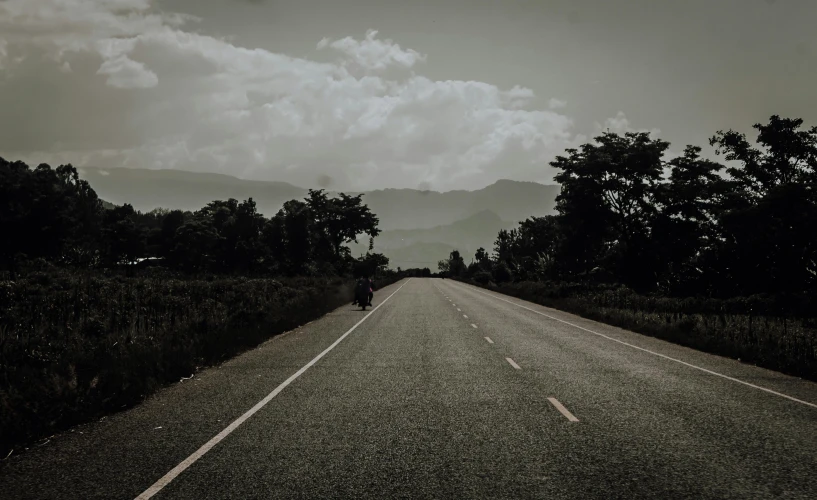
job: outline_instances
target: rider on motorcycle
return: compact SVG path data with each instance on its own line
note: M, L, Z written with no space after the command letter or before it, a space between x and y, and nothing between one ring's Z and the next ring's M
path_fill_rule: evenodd
M373 282L365 275L361 276L356 285L355 298L352 304L358 304L358 294L367 294L368 298L368 304L366 305L372 306L371 302L373 297Z

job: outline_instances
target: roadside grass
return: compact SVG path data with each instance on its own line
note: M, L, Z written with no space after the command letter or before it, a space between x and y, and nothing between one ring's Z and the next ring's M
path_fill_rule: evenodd
M269 278L217 277L187 278L160 276L125 277L117 275L81 274L55 270L31 274L14 281L0 281L0 459L30 443L70 427L133 406L163 386L189 376L201 368L217 364L268 339L317 318L334 309L352 301L352 284L342 278ZM379 280L379 288L401 279L397 275Z
M524 282L497 284L462 280L473 285L601 322L658 338L703 351L724 356L791 375L817 381L817 311L810 311L808 303L781 303L780 297L753 297L724 300L691 298L647 297L622 288L607 288L582 285L539 282ZM784 312L785 308L796 311L796 315Z

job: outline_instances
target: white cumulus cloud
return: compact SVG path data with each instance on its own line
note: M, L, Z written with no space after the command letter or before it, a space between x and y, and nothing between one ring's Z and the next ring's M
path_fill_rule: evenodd
M567 102L563 100L561 100L557 98L550 98L548 102L548 107L551 109L559 109L563 108L567 106Z
M378 71L394 66L406 68L411 68L420 62L425 62L427 56L410 49L403 49L390 39L381 40L376 38L378 30L368 30L363 40L357 40L350 36L334 41L327 38L322 39L316 47L320 50L330 48L337 51L347 59L341 60L341 64L353 63L366 70Z
M309 187L330 176L340 189L430 186L434 189L478 188L503 177L550 182L553 174L546 162L577 141L571 118L555 111L565 103L551 98L546 109L535 109L536 95L522 85L507 89L476 81L437 81L415 73L428 56L403 47L370 29L361 40L352 36L318 42L318 49L333 50L338 58L329 64L236 45L226 40L194 31L191 16L161 12L150 0L7 0L0 2L0 64L11 64L2 54L12 51L46 54L39 63L55 67L48 77L57 80L61 110L33 101L24 118L26 127L16 130L37 130L36 135L2 142L5 129L0 129L0 154L31 160L111 167L172 168L226 173L247 178L282 180ZM609 127L630 126L622 113L604 124ZM39 68L20 73L24 79L48 70Z

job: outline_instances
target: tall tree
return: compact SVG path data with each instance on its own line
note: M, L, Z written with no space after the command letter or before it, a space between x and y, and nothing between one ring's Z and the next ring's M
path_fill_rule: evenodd
M719 131L710 141L725 158L736 164L726 170L731 175L730 195L723 198L720 218L723 242L720 260L723 275L727 277L724 285L732 286L729 292L744 294L762 292L799 292L816 289L817 283L817 232L814 228L817 220L817 127L801 130L803 120L784 118L773 115L767 124L756 124L752 127L758 131L756 146L751 145L743 134L730 130L726 132Z
M594 143L582 145L580 149L569 149L566 157L558 156L550 165L562 171L554 177L562 186L562 191L557 200L557 208L566 226L574 229L572 236L582 241L577 245L568 243L567 247L586 247L586 251L603 253L601 261L613 268L619 280L637 288L648 288L654 285L655 277L652 269L644 265L649 253L649 235L652 219L655 214L655 193L663 171L662 156L669 146L669 142L650 138L648 133L628 132L622 135L605 131ZM591 259L599 259L591 254L581 256L585 268Z
M145 240L146 232L144 227L139 225L135 221L136 212L130 204L125 204L120 207L106 211L103 221L102 229L103 247L103 259L108 265L131 264L144 255L145 251Z
M723 168L722 164L701 158L701 147L687 146L682 156L672 159L669 163L671 169L668 181L661 186L657 193L657 198L661 211L654 222L652 235L656 256L660 261L660 288L668 294L693 295L705 287L705 275L715 271L705 262L717 251L719 231L717 220L717 207L722 194L726 192L724 182L719 173Z
M371 237L375 237L381 232L377 227L379 220L362 201L362 194L351 196L340 192L339 198L329 198L324 190L310 190L307 199L307 204L313 215L316 229L319 235L318 242L325 241L329 244L335 261L348 257L348 249L345 244L353 241L357 243L358 236L365 234Z

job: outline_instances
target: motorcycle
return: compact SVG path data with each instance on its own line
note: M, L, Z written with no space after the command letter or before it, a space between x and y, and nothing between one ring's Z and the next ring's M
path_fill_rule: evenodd
M368 290L360 289L356 290L355 295L355 300L353 303L361 306L362 310L365 311L369 301L369 295Z

